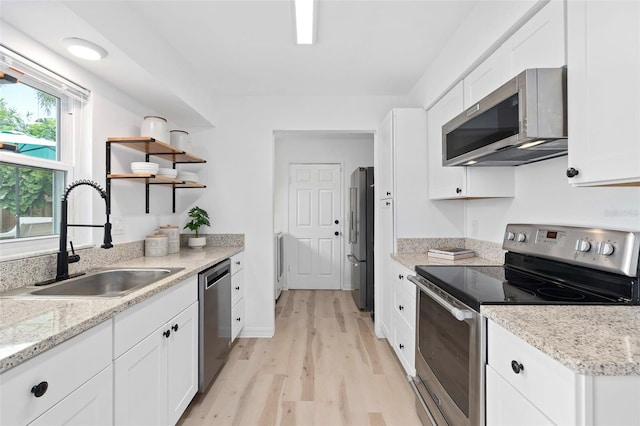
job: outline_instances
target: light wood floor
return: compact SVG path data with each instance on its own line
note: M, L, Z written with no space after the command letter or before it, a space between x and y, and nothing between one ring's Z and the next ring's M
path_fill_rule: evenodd
M232 349L229 360L214 383L206 394L196 396L179 422L181 425L420 425L414 406L414 397L403 370L386 340L376 338L369 314L358 311L348 291L284 291L276 307L276 333L273 339L239 339Z

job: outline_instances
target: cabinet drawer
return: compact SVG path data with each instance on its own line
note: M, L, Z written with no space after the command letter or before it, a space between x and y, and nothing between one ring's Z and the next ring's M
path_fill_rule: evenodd
M394 319L394 349L407 374L414 376L415 374L415 331L404 319L400 314L396 313Z
M410 282L407 278L410 274L411 275L415 273L397 262L393 262L392 278L394 282L395 286L401 289L410 297L415 300L416 296L416 288L414 284Z
M197 300L197 276L193 276L180 283L119 314L114 317L114 359L121 355L155 330L192 304Z
M232 306L234 306L239 300L243 298L244 294L244 271L241 270L232 276Z
M395 311L403 318L412 329L415 329L416 315L416 301L406 294L406 292L398 287L396 287L394 293L395 302L394 307Z
M233 275L237 273L239 271L243 269L244 263L244 252L240 252L230 258L231 262L231 274Z
M577 393L579 377L562 365L548 356L498 325L492 321L488 321L488 364L504 379L550 418L554 422L560 424L574 424L577 420L575 410L568 410L567 407L574 407L578 404ZM524 367L517 374L512 367L514 361Z
M106 321L101 324L5 372L0 375L0 424L4 425L27 424L56 404L111 363L112 343L112 330L111 321ZM47 382L48 388L40 398L31 393L32 387L42 382Z
M244 299L241 299L237 304L233 306L232 311L232 342L238 336L244 325L245 320L244 311Z

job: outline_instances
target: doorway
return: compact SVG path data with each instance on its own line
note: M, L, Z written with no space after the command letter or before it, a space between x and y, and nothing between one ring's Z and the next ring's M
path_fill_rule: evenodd
M349 250L349 243L345 233L349 227L345 211L348 201L349 174L357 167L372 166L374 161L374 131L274 131L274 231L276 235L282 233L284 241L283 268L283 276L274 278L277 287L283 290L292 288L291 279L294 269L292 254L292 236L289 231L290 223L289 193L290 167L294 165L340 165L342 170L340 208L340 218L339 229L332 230L333 238L336 231L340 232L339 241L341 272L332 284L325 288L351 290L351 268L347 266L346 254ZM274 265L277 260L274 255Z

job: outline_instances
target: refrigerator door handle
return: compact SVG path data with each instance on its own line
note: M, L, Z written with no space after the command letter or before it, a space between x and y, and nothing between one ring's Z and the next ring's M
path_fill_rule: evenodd
M351 254L348 254L347 257L350 262L351 262L354 267L357 267L359 265L359 261Z
M349 188L350 194L350 225L349 240L350 244L357 244L356 218L357 214L357 189L358 188L354 187Z

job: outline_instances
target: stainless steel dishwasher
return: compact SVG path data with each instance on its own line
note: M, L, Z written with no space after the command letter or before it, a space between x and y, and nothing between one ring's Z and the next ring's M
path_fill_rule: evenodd
M231 340L231 283L230 260L228 259L202 271L199 275L199 381L199 392L204 392L210 385L225 363L230 350Z

